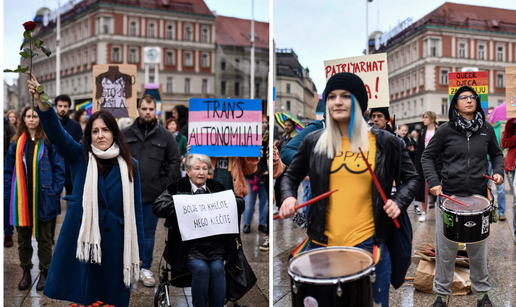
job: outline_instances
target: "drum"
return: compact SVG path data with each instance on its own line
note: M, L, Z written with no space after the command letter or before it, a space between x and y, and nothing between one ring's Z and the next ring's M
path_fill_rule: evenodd
M469 206L468 208L457 203L449 199L445 199L439 206L443 219L443 225L444 235L449 241L460 243L474 243L483 241L489 236L490 228L490 219L492 207L490 201L485 197L478 195L464 197L456 196L451 197Z
M375 278L375 269L372 255L368 251L354 247L325 247L302 253L291 259L288 264L288 272L291 277L292 293L292 307L310 307L373 306L372 291L372 284Z

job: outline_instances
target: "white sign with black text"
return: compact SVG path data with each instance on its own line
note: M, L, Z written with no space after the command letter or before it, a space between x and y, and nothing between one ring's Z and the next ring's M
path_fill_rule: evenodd
M222 234L235 234L239 233L238 224L238 211L235 197L233 191L221 191L223 192L200 194L188 195L182 194L173 196L180 233L183 241L191 240L206 237Z

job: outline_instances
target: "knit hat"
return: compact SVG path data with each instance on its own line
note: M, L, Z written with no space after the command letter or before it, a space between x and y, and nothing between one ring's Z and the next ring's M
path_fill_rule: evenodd
M370 111L370 117L372 117L373 113L376 112L381 112L385 117L388 122L390 120L390 116L388 107L381 107L379 108L372 108Z
M368 95L364 83L360 77L352 73L342 72L334 75L329 79L326 85L324 92L324 102L327 102L327 97L329 93L336 89L340 89L348 91L357 99L363 113L367 110L368 102Z

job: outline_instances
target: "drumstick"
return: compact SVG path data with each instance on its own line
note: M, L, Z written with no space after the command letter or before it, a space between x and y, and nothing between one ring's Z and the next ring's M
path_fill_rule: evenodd
M440 191L440 195L453 201L459 204L468 208L469 208L469 206L461 202L446 195L441 192Z
M376 186L379 191L382 198L385 204L387 203L387 198L379 183L377 178L372 169L368 161L365 156L360 147L359 146L359 150L364 160L369 171L372 176L374 182ZM396 218L393 218L396 228L400 228L399 222L398 222Z
M297 210L301 208L311 204L322 199L327 197L331 194L339 190L337 189L335 189L335 190L324 193L302 204L295 207L294 209ZM275 220L279 218L279 214L273 217L273 220Z
M484 174L483 176L488 179L495 181L497 180L495 179L494 178Z

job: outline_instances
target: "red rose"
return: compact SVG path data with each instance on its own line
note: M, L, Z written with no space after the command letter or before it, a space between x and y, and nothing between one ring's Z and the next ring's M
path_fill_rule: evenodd
M36 26L36 23L32 21L28 21L24 23L23 24L23 25L26 31L31 31L35 30Z

